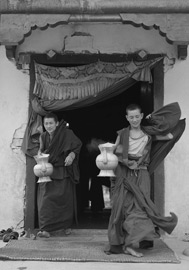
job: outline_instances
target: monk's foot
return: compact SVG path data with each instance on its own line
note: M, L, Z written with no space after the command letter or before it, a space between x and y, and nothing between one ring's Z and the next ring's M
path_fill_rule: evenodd
M124 249L124 253L128 255L131 255L135 257L143 257L143 253L136 252L133 248L127 247Z
M39 231L37 234L38 237L43 238L49 238L50 236L50 234L46 231Z
M112 252L108 250L104 250L104 253L107 255L112 255L113 253Z
M64 232L65 234L66 235L70 235L72 231L71 232L71 228L67 228L67 230L66 228Z

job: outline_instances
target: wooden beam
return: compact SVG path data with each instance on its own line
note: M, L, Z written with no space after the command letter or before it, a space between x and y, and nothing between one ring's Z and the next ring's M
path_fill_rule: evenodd
M157 207L161 214L164 214L165 194L165 183L164 166L164 162L162 162L155 171L153 175L152 180L154 191L154 201ZM158 109L164 105L164 76L163 61L162 59L155 67L153 71L153 77L154 85L153 83L154 103L154 110Z
M33 171L33 167L34 167L36 163L33 157L26 156L26 186L25 191L26 189L25 199L25 203L24 222L24 227L26 230L31 229L31 230L35 229L36 225L35 223L36 217L37 208L36 205L37 201L36 200L36 190L37 186L36 182L36 178Z
M139 0L141 1L135 0L98 0L84 0L86 1L80 0L75 1L73 0L66 1L68 0L47 0L43 1L37 0L30 0L24 1L16 0L12 1L8 0L0 0L0 7L1 13L42 13L77 14L75 13L82 14L88 13L91 14L109 14L125 12L130 13L166 13L170 12L175 13L189 13L189 1L187 0Z

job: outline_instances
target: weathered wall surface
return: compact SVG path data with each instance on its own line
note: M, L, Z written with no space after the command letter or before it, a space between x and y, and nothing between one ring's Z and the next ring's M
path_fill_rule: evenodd
M0 170L1 174L0 179L0 229L5 229L11 226L16 226L19 222L23 220L24 204L25 174L25 157L19 149L20 145L28 118L28 102L29 76L16 69L15 65L6 58L4 46L0 46L0 124Z
M188 104L189 92L189 57L184 61L177 61L173 68L168 71L165 75L165 103L173 102L178 101L181 107L182 113L182 118L186 118L186 128L184 133L182 137L169 154L166 159L165 166L165 175L166 179L165 194L166 201L165 202L165 208L166 212L171 211L175 212L178 216L178 225L173 234L179 235L181 238L185 232L189 233L189 181L188 177L189 173L189 146L188 142L189 134L189 108Z

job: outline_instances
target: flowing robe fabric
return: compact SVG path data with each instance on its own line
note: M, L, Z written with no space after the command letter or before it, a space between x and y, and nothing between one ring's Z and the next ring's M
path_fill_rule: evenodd
M78 163L79 155L82 144L81 142L73 132L73 131L67 128L64 121L62 121L57 128L54 135L54 136L51 142L50 139L49 133L45 132L41 135L42 145L43 145L41 151L50 154L49 161L53 166L53 173L51 176L52 182L40 183L38 185L38 214L39 226L40 230L44 230L50 232L58 230L70 228L73 222L74 218L77 218L76 208L77 210L76 201L76 193L75 186L79 181L79 172ZM66 158L70 152L74 152L76 156L71 166L64 166L65 157Z
M110 251L113 253L123 253L122 245L128 246L136 244L144 240L148 240L150 241L159 236L157 232L156 228L160 228L170 234L174 229L177 223L177 216L173 213L166 217L160 215L155 205L150 198L150 175L172 148L183 132L185 128L185 120L179 120L181 114L178 103L173 103L168 105L153 113L149 122L150 126L142 127L143 132L148 135L148 142L145 147L142 158L138 162L138 166L136 170L129 169L127 161L130 158L128 154L129 144L129 127L117 132L120 137L120 144L116 152L119 162L115 172L116 176L111 182L112 202L112 209L108 229L108 235L110 247ZM157 142L154 146L153 144L151 135L156 135L165 134L172 131L173 136L173 140ZM153 151L153 145L156 150ZM165 117L163 116L165 111Z

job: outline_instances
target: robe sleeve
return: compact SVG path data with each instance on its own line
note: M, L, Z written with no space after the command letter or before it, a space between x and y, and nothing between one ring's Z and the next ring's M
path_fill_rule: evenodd
M181 111L178 102L174 102L164 106L161 108L153 112L152 113L150 117L150 118L147 119L147 125L143 127L147 134L148 133L150 135L165 135L169 133L178 123L179 120L181 116Z
M159 165L168 154L174 146L177 141L179 140L183 133L185 129L186 123L185 124L185 119L181 119L175 127L170 130L173 136L173 139L166 141L154 141L152 144L150 160L149 168L149 173L152 174Z

